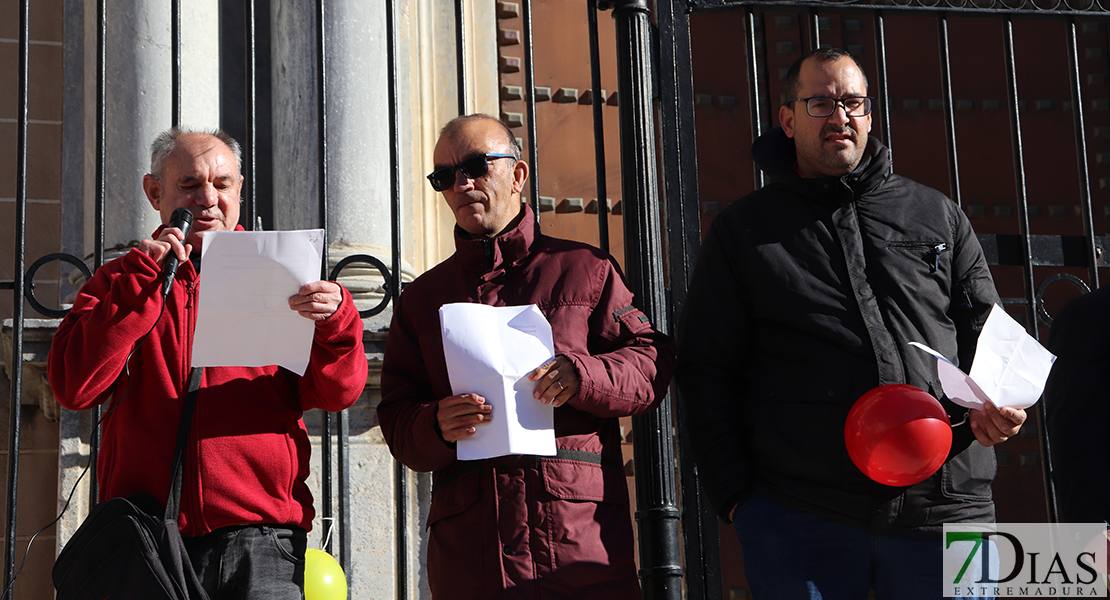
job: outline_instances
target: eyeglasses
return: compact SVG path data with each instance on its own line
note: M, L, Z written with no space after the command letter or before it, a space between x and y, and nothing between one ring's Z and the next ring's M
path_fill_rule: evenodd
M840 99L826 97L790 98L786 102L802 101L806 102L806 111L809 116L817 118L827 118L835 112L838 105L843 106L847 117L862 117L868 115L872 108L872 97L852 97Z
M459 170L466 178L476 179L486 175L489 169L489 160L501 158L509 158L516 159L515 155L507 154L486 153L473 156L454 166L440 168L426 176L435 191L442 192L452 187L456 179L455 171Z

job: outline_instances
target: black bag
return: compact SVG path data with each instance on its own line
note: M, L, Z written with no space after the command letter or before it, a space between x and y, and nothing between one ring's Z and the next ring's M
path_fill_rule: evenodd
M160 517L158 503L149 494L140 494L126 498L113 498L97 504L60 553L53 567L52 577L59 600L209 600L190 563L177 523L181 492L185 445L203 369L195 368L191 372L188 391L179 428L167 508Z

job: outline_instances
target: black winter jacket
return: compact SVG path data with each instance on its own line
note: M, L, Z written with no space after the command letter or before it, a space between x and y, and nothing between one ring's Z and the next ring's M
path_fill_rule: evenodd
M954 424L964 420L966 411L943 397L933 357L907 343L922 342L968 370L979 334L993 304L999 300L980 246L961 208L939 192L891 173L890 150L871 137L859 167L840 178L804 180L793 169L793 141L775 146L790 156L763 157L761 162L791 165L776 181L728 206L715 218L703 242L682 313L677 378L702 485L722 519L753 492L782 504L881 533L936 532L944 522L994 521L991 483L997 470L993 450L977 444L967 422L955 428L952 451L941 471L909 488L888 487L870 480L851 463L844 441L844 425L851 406L862 394L883 383L909 383L939 397Z
M1092 292L1073 298L1059 311L1052 325L1047 348L1057 356L1046 384L1044 395L1054 480L1062 518L1067 523L1110 523L1110 448L1105 431L1110 419L1110 287L1102 287Z

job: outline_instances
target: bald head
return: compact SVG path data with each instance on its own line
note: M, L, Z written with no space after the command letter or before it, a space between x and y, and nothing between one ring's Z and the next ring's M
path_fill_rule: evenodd
M453 184L442 191L445 200L451 209L461 230L474 237L494 237L506 229L521 212L521 193L528 174L528 165L520 159L520 148L511 130L500 121L487 115L460 116L446 124L442 130L433 155L435 170L449 169L454 179ZM491 155L509 155L505 159ZM474 167L458 168L465 164Z

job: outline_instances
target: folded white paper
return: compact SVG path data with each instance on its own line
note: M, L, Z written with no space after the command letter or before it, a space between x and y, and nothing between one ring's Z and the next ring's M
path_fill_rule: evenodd
M513 454L528 454L552 456L556 454L552 405L543 404L532 397L536 383L527 379L528 373L555 356L551 327L537 306L496 307L470 303L454 303L441 306L440 315L444 351L453 395L474 393L483 397L491 406L491 421L477 426L475 435L457 441L458 460L475 460Z
M324 231L318 230L239 232L232 231L203 232L202 269L198 318L193 338L192 367L245 366L251 367L279 365L302 376L308 365L314 331L314 322L301 316L289 307L288 299L297 293L302 285L320 280Z
M990 314L979 337L970 375L966 375L956 366L938 352L918 342L909 343L937 357L938 374L944 393L955 403L966 408L981 409L984 402L989 401L997 407L1027 408L1035 404L1042 394L1051 368L1056 357L1042 346L1018 323L996 304Z

